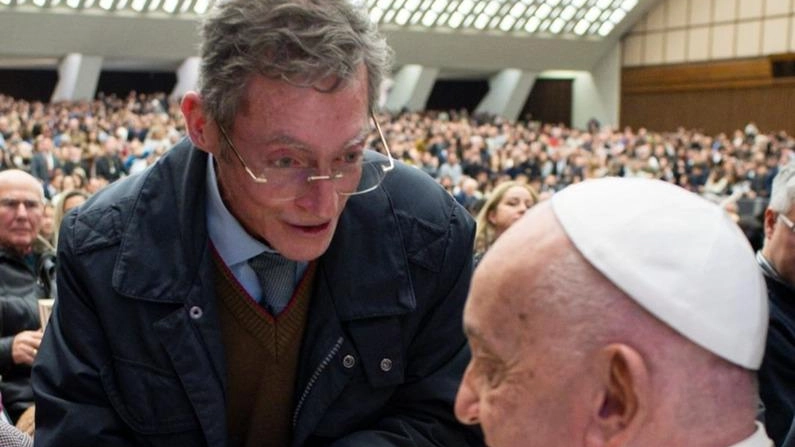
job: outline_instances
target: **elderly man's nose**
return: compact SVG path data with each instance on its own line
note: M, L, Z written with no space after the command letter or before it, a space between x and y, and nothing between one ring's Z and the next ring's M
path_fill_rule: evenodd
M28 211L26 205L24 201L20 201L16 206L15 213L16 211L17 216L27 216Z
M476 394L470 385L468 379L469 375L467 371L462 381L457 393L454 410L456 417L462 424L477 424L479 421L479 400Z

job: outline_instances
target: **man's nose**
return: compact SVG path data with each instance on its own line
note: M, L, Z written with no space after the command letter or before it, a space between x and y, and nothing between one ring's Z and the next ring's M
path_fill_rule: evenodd
M24 201L20 201L16 208L16 214L17 218L26 218L28 214L28 211L26 205Z
M319 179L309 183L306 190L302 196L297 199L299 206L318 217L329 218L336 216L340 197L337 191L334 179Z
M471 384L470 368L468 367L465 373L457 393L454 410L456 418L463 424L475 424L479 423L479 399Z

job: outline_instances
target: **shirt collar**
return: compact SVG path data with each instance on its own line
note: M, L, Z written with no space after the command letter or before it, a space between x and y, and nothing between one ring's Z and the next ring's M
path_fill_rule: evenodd
M728 447L774 447L773 443L767 435L766 431L764 427L760 422L756 421L756 425L757 429L752 436L740 442Z
M768 259L762 254L762 250L758 250L756 253L756 259L765 276L769 277L782 284L790 290L795 291L795 287L783 278Z
M207 192L206 200L207 214L207 223L209 236L217 252L229 267L245 262L249 259L265 251L274 251L263 243L252 237L229 211L223 202L218 186L213 155L209 155L207 159L207 172L206 176Z

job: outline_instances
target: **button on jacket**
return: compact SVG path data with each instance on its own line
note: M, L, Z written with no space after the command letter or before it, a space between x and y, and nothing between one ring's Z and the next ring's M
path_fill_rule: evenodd
M36 446L227 446L225 399L226 368L213 280L212 256L205 221L205 186L207 155L183 140L149 170L111 185L64 221L59 259L59 298L32 373L37 405ZM330 247L318 261L314 291L301 350L294 398L292 446L453 446L482 445L478 435L455 422L452 409L456 390L469 358L460 320L470 278L474 225L468 214L424 172L399 164L376 191L349 198Z

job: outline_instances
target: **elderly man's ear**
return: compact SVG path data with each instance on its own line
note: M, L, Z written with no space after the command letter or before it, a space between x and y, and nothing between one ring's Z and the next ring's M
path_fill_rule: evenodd
M647 367L641 355L629 346L621 344L612 344L602 348L594 361L592 373L597 381L593 397L584 444L588 447L618 447L628 445L631 440L637 436L647 417L650 394L650 383Z
M763 230L764 228L765 239L769 239L773 237L773 232L777 223L778 213L769 208L767 208L764 213L764 223Z

